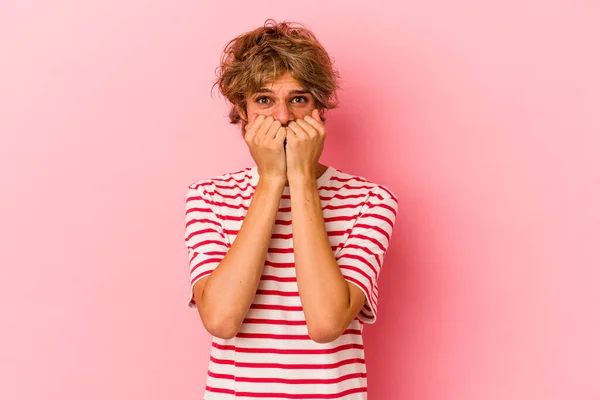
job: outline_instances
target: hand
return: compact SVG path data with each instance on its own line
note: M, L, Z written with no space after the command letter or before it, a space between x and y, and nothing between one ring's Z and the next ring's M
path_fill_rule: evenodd
M286 134L287 143L286 146L286 152L287 174L288 180L297 179L305 179L316 180L318 163L324 147L324 141L326 137L326 129L319 116L319 111L314 109L311 116L307 115L302 119L298 119L289 123Z
M260 177L266 179L280 181L285 181L286 177L286 158L283 145L286 135L286 129L282 127L280 122L269 116L260 115L245 127L244 139L257 166Z

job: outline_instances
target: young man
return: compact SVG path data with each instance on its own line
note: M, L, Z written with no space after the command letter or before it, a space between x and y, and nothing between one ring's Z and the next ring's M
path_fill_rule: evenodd
M204 399L366 399L366 370L362 337L363 323L374 323L377 313L377 280L390 239L397 211L397 198L384 186L319 163L327 132L323 112L336 106L337 73L333 68L328 55L310 31L298 24L269 24L269 19L265 26L237 37L226 46L217 81L220 91L232 104L230 122L241 125L243 136L256 165L239 171L190 184L186 205L186 244L188 249L191 284L189 306L197 309L205 328L214 336Z

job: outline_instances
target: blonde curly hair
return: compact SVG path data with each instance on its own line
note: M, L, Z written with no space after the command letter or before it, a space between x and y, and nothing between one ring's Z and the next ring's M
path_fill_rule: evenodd
M340 80L339 73L334 67L331 58L312 32L301 24L290 22L277 22L272 19L267 19L264 26L240 35L228 42L224 49L213 86L218 86L220 92L231 105L229 116L231 125L242 122L242 133L246 124L247 115L240 115L239 111L245 112L247 98L265 84L274 80L288 72L302 87L310 92L314 98L322 119L325 120L323 113L338 106L337 92Z

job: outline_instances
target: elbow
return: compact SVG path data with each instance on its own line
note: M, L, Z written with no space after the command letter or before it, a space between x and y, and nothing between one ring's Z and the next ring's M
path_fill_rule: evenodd
M239 324L236 323L233 318L225 318L213 315L201 315L202 322L205 328L212 336L226 340L231 339L236 336L239 330Z
M309 336L314 342L322 344L329 343L334 341L340 337L343 331L339 329L331 323L327 324L324 323L320 324L314 324L308 325L308 332Z
M236 336L240 328L241 322L235 318L231 317L231 310L224 310L229 312L225 312L217 307L211 306L210 300L206 302L204 289L208 278L203 278L196 287L194 293L194 298L197 299L196 306L202 322L205 328L212 336L227 340Z

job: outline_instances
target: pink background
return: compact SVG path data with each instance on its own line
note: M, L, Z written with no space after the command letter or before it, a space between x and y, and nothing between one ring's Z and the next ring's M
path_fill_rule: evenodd
M188 278L183 215L186 186L195 180L241 168L253 162L235 127L227 125L225 101L209 92L223 45L236 35L261 25L267 17L304 22L313 29L334 58L344 80L340 109L330 113L324 162L390 186L400 198L398 223L381 278L380 320L366 331L370 400L489 399L600 399L600 29L600 4L596 1L548 1L534 0L381 2L151 1L5 1L0 2L0 272L0 399L108 399L201 399L210 343L197 314L186 307Z

